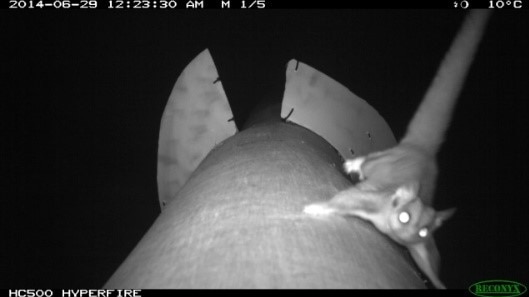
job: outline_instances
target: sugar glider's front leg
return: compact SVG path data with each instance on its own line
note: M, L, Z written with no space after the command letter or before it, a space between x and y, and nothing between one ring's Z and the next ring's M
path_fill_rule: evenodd
M437 289L446 289L445 285L442 282L438 276L438 265L440 256L437 247L433 238L428 238L427 240L420 242L406 245L407 248L415 262L420 269L428 278Z
M333 214L348 216L355 216L371 222L378 229L385 234L389 233L387 220L390 213L392 194L378 191L363 191L354 186L339 192L334 196L330 200L306 205L303 211L308 214L319 216L325 216Z

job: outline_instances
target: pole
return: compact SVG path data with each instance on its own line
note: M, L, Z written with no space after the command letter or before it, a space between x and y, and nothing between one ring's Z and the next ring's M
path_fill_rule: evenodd
M322 138L309 130L297 125L276 120L259 123L227 139L211 151L124 262L104 286L110 288L424 288L424 284L404 250L376 230L372 225L357 218L342 218L335 220L321 220L302 213L303 206L312 201L327 199L338 191L352 184L340 171L341 160L335 149Z

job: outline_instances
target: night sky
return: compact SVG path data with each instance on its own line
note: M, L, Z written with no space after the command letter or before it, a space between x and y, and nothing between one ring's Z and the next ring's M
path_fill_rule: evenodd
M303 10L229 11L96 11L56 11L16 12L4 10L0 12L2 88L0 92L2 116L2 168L4 179L1 196L8 204L2 208L2 270L8 274L0 279L0 287L101 287L149 228L159 213L156 184L157 147L160 119L171 90L179 74L192 59L206 48L210 49L238 124L244 122L248 112L261 100L277 101L276 90L284 84L284 68L289 59L295 58L332 77L373 106L388 122L396 137L400 138L464 16L462 11ZM494 14L462 94L445 144L439 156L440 174L436 196L436 209L458 207L457 213L436 235L443 262L441 277L449 287L467 288L472 283L487 279L507 279L529 284L528 205L527 135L529 62L529 13L509 10Z

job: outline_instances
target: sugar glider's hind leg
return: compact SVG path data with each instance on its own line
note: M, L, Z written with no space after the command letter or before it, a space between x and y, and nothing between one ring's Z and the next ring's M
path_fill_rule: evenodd
M365 177L361 169L361 167L364 162L366 158L364 157L358 157L358 158L346 160L343 165L344 170L347 174L351 174L353 173L358 175L360 180L364 180L366 178Z

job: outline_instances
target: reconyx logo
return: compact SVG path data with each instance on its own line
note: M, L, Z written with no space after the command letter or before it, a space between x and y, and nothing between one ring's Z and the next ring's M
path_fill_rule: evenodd
M474 284L469 287L469 291L473 294L480 297L510 297L519 296L525 293L527 289L524 285L514 281L502 280L486 280Z

